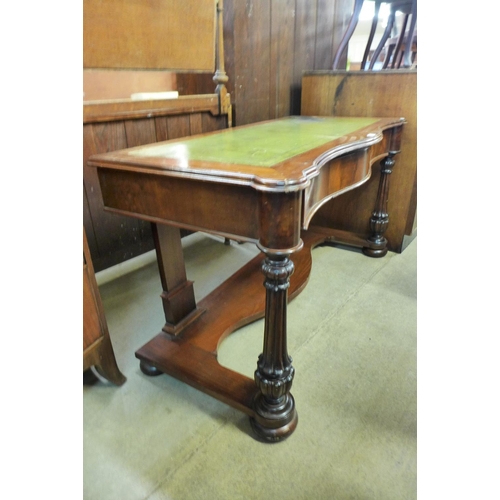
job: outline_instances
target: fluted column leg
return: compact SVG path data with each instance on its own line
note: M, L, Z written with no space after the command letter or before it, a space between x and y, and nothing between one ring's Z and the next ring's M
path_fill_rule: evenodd
M266 299L265 322L263 353L259 357L254 379L259 390L254 401L254 408L255 414L251 421L254 430L259 437L270 442L275 442L286 438L294 431L297 424L297 417L294 400L290 392L294 375L292 360L287 351L287 333L286 328L289 279L294 269L293 262L286 256L268 255L263 264L262 269L265 276Z
M370 220L371 236L367 239L371 246L363 248L363 253L368 256L375 257L384 257L387 253L387 239L383 236L387 228L389 221L389 215L387 210L388 202L390 175L395 164L394 156L397 152L390 152L387 157L381 161L380 179L375 209Z

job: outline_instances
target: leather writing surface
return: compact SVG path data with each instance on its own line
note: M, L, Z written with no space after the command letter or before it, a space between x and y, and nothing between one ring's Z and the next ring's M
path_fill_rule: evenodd
M84 68L150 69L185 70L213 72L215 68L215 40L216 0L151 0L147 1L127 0L83 0L83 50Z
M133 150L128 153L132 156L173 158L182 161L196 160L218 162L228 164L252 165L262 167L271 167L294 156L356 131L361 128L375 123L379 119L373 118L288 117L290 118L269 122L265 122L248 127L229 129L215 135L185 139L177 141L143 147L139 150Z

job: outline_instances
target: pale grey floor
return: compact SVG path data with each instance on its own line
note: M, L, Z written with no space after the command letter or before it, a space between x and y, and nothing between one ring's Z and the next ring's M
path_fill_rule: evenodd
M292 437L278 444L264 444L253 439L246 416L166 375L150 378L141 373L134 352L158 332L163 324L159 279L155 262L99 286L119 367L129 380L120 388L101 382L84 388L84 498L90 500L222 500L284 498L291 500L347 499L366 500L408 500L417 498L417 314L417 239L401 254L390 253L383 259L372 259L349 249L322 247L313 250L313 269L308 286L289 306L288 321L289 349L296 371L292 390L299 415L299 425ZM198 301L257 252L252 244L224 246L221 239L199 233L183 238L188 278L194 281ZM262 345L263 319L238 331L225 341L218 355L222 364L251 377Z

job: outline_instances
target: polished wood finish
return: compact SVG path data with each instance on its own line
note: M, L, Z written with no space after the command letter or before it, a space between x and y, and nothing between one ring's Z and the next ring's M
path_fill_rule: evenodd
M262 267L265 262L265 254L260 254L235 273L219 287L199 302L198 306L206 311L197 321L189 325L175 341L163 331L136 352L136 357L163 372L175 377L192 386L247 414L253 420L260 420L254 407L254 400L260 392L254 380L220 365L217 361L217 349L224 339L239 328L264 317L269 302L266 296L268 288L263 287ZM288 300L292 300L305 288L312 266L311 252L314 247L326 240L328 232L320 233L309 231L301 234L305 246L293 256L295 270L289 278ZM286 349L286 336L273 336L269 322L266 327L267 337L263 349L266 353L266 360L270 359L272 344L282 342L278 357L284 358L289 376L292 371L289 359L283 354ZM273 441L280 437L275 426L270 428L270 436L260 425L261 437L267 441ZM274 419L280 423L291 417L290 422L284 424L285 431L289 423L296 424L296 412L289 412L289 415ZM281 280L286 282L287 278L282 276ZM270 288L274 287L272 277ZM264 369L257 367L258 372Z
M294 270L294 265L287 255L268 255L262 264L262 271L265 277L264 285L266 290L265 318L263 352L259 356L254 378L258 390L253 401L254 416L251 420L252 426L258 436L269 441L278 441L292 433L297 425L298 418L293 397L290 392L295 371L292 365L292 358L288 355L287 346L287 317L288 291L290 284L290 278Z
M125 0L83 0L83 68L110 68L187 70L214 72L215 67L215 23L214 0L155 0L147 2L141 2ZM195 36L197 43L192 43ZM197 32L193 36L193 28Z
M375 119L348 118L289 117L173 141L96 155L89 159L89 166L96 168L105 207L109 211L154 222L167 328L136 352L145 374L168 373L214 396L248 414L258 437L271 443L289 437L297 425L297 414L291 393L294 371L287 349L286 313L288 300L305 286L310 268L310 248L335 234L326 227L319 231L303 232L324 200L357 187L369 178L372 164L395 152L403 122L400 118ZM177 228L201 230L256 243L262 252L195 307L180 255L180 238ZM258 361L254 382L218 365L216 358L217 347L223 338L239 327L263 315L265 319L263 352ZM301 254L305 240L309 250ZM178 302L175 297L178 292L183 297Z
M401 253L416 235L417 174L417 71L395 70L397 71L371 72L324 71L306 72L303 79L302 114L307 115L336 116L403 116L406 121L401 138L401 153L396 157L397 165L391 176L391 194L387 202L387 210L390 220L384 236L387 240L388 250ZM371 179L358 189L344 194L324 204L318 211L310 225L334 228L347 234L358 235L362 238L369 238L371 231L371 220L379 191L380 166L375 163Z
M391 151L387 157L381 163L381 168L379 186L376 202L375 209L370 220L371 235L368 239L374 246L363 248L363 252L367 255L373 257L384 257L387 253L387 241L384 236L389 222L389 216L387 207L389 194L389 176L395 163L393 156L399 151L395 152Z
M186 325L195 320L204 310L196 308L193 282L187 281L181 241L181 233L179 228L158 224L152 224L153 233L161 282L163 291L161 295L166 321L162 331L175 335L184 329Z
M83 229L83 371L88 370L91 366L95 367L99 374L111 382L117 385L122 385L126 380L125 376L121 373L117 365L111 342L108 328L101 299L95 277L94 270L85 232Z

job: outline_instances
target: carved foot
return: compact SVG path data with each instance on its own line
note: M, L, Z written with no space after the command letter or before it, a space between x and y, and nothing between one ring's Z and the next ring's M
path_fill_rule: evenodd
M379 249L375 249L367 247L363 247L362 251L364 255L371 257L376 258L384 257L387 253L388 251L387 247L386 247Z
M267 442L273 443L281 441L290 436L294 431L297 425L298 417L295 407L295 403L292 395L288 393L283 399L283 401L272 404L264 398L262 394L257 394L254 403L254 408L256 412L255 417L249 420L255 433L259 438Z
M140 368L143 373L148 376L157 376L162 374L163 372L161 371L157 368L143 360L141 360L140 363Z

